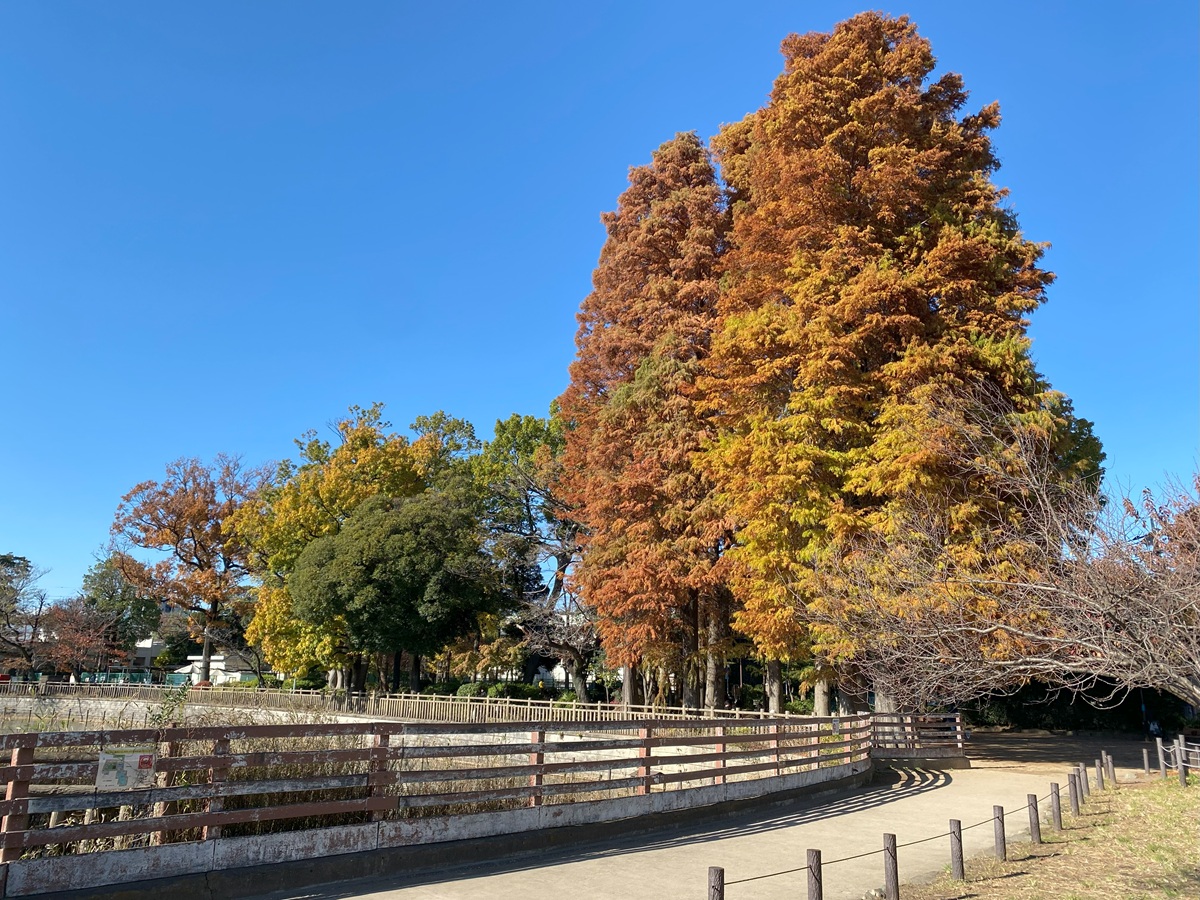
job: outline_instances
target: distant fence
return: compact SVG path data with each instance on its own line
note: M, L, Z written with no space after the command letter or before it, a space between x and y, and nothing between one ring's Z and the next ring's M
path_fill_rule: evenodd
M10 765L0 768L8 792L0 805L0 854L7 897L347 853L600 822L742 800L862 775L870 770L871 723L868 716L835 719L654 719L589 723L584 730L563 730L563 723L415 724L383 721L310 725L270 725L31 733L0 736L0 750L11 752ZM77 858L90 853L86 868Z
M693 709L645 705L410 694L348 694L340 692L261 690L245 688L192 688L187 695L188 704L254 710L304 710L398 720L474 724L524 722L598 723L643 718L661 720L729 719L753 721L768 718L782 721L809 722L812 716L733 709ZM956 747L961 752L965 741L960 714L907 715L874 713L873 743L880 748L907 750ZM26 684L0 684L0 696L27 696L162 703L173 688L153 685L101 684L74 685L62 683Z

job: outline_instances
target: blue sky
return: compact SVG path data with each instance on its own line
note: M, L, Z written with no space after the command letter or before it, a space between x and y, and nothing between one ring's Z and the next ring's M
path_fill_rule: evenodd
M604 237L598 214L613 207L628 170L678 130L709 135L762 104L781 65L777 45L787 33L826 29L863 8L847 3L501 3L114 2L0 4L0 368L5 426L0 438L0 552L16 552L51 570L42 583L54 597L71 594L102 545L121 494L177 457L239 453L251 464L291 455L292 437L337 418L350 405L383 401L397 427L438 409L472 420L483 438L510 412L541 414L566 383L578 309ZM1059 278L1031 329L1040 369L1097 425L1114 482L1136 489L1195 471L1200 417L1197 296L1197 12L1195 3L915 3L879 5L914 18L945 69L963 73L975 106L998 98L1005 122L995 136L1005 184L1028 237L1054 243L1046 259Z

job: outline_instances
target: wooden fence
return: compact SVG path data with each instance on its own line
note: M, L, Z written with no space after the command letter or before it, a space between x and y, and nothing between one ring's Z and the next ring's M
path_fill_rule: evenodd
M776 714L734 709L693 709L656 706L479 697L463 697L411 694L348 694L339 692L259 690L242 688L191 688L185 697L188 704L212 707L290 711L302 710L394 720L476 724L493 723L600 723L634 719L673 720L724 719L755 721L767 718L780 721L812 722L812 717L782 713ZM960 714L909 715L873 713L873 745L879 748L919 751L934 748L955 748L962 753L965 737ZM0 685L0 696L34 696L48 698L163 703L176 688L153 685L43 683L39 684L4 683Z
M764 712L733 709L689 709L658 706L479 697L466 697L412 694L348 694L344 692L261 690L234 687L192 688L187 693L188 704L246 709L307 710L381 718L462 723L511 722L598 722L627 720L632 718L675 719L715 718L756 720L764 717ZM108 684L25 683L0 683L0 696L26 696L162 703L175 688L156 685ZM801 720L807 717L773 713L771 717Z
M8 789L0 807L0 858L7 862L53 846L55 855L114 850L386 820L483 814L500 810L640 796L798 773L819 771L868 760L871 724L867 717L841 719L769 720L630 720L590 724L586 731L564 732L557 723L448 725L375 722L309 725L262 725L0 735L0 749L10 754L9 764L0 770ZM125 778L127 787L102 785L104 777ZM138 785L138 763L146 782Z
M915 715L880 713L872 713L872 742L875 749L909 752L915 755L932 750L955 750L961 755L964 751L966 738L960 714L937 714Z

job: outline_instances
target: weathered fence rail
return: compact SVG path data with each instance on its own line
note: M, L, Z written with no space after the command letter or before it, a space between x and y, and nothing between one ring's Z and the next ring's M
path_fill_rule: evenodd
M255 842L272 841L271 859L306 858L351 850L442 841L570 824L586 824L753 797L862 774L870 770L871 722L863 716L838 719L628 719L564 729L563 723L409 723L382 721L302 725L221 726L0 735L0 750L9 753L9 764L0 768L7 790L0 804L0 859L5 863L6 897L72 887L69 858L85 852L100 885L182 872L218 863L205 844L240 847L223 865L250 864L262 855ZM102 857L120 858L120 864L104 865Z
M783 713L778 714L734 709L694 709L654 706L480 697L463 697L411 694L350 694L320 691L290 691L229 688L193 688L187 692L187 704L214 707L290 711L301 710L410 721L477 724L492 723L596 723L636 719L673 720L727 719L751 721L766 719L799 722L813 721L812 717ZM877 748L909 750L948 748L964 751L965 734L959 713L914 715L876 713L872 715L872 743ZM134 701L152 704L165 702L175 688L153 685L47 683L43 684L0 683L0 696L26 696L83 700Z

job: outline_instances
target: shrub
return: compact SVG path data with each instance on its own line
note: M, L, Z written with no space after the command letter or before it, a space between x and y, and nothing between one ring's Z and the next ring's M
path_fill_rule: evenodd
M467 682L459 686L455 694L460 697L469 697L484 696L488 690L488 686L483 682Z
M529 685L518 682L502 682L493 685L487 689L487 696L491 698L526 699L539 699L544 698L544 691L536 685Z
M812 698L806 698L788 701L784 705L784 710L788 713L798 715L813 715L814 705Z
M460 691L462 686L460 682L456 681L431 684L422 689L420 693L427 696L455 696Z

